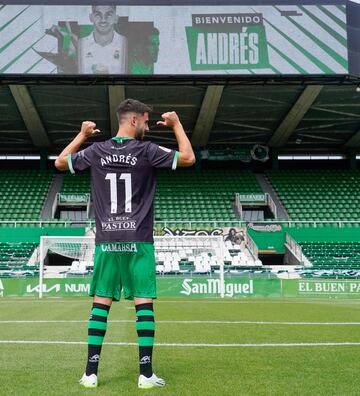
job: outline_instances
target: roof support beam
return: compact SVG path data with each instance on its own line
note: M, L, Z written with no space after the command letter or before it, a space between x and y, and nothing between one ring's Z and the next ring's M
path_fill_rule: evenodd
M52 146L51 145L49 138L33 101L27 87L23 85L10 85L9 87L25 125L28 131L34 146L43 148Z
M122 85L109 85L108 87L109 105L109 111L111 131L110 132L111 136L116 136L117 132L118 132L119 124L116 112L118 107L120 103L121 102L125 100L125 87Z
M269 147L280 147L286 144L289 138L294 132L304 116L313 104L320 93L323 87L322 85L314 85L310 86L307 86L304 90L287 115L272 136L268 143Z
M347 140L344 145L345 148L352 148L359 147L360 145L360 130L358 131L350 137L351 138Z
M205 147L208 143L210 134L213 126L217 111L223 92L224 86L211 86L210 84L207 88L200 110L192 135L191 142L194 147Z

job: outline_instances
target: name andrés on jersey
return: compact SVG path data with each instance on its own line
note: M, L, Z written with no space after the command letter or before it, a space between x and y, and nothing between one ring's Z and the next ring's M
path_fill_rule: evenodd
M132 165L136 165L138 158L134 156L134 158L131 154L125 155L111 154L113 155L108 155L104 157L100 157L101 165L103 166L114 163L123 163Z

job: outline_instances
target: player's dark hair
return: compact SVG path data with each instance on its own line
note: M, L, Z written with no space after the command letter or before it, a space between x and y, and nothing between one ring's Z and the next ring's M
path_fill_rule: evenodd
M126 100L120 103L117 110L117 116L120 123L125 115L129 113L135 113L140 115L144 115L146 112L149 113L153 110L151 106L134 99L126 99Z
M94 9L98 6L100 6L100 4L96 5L92 5L92 7L91 5L92 11L93 14L96 10ZM112 5L109 5L109 7L113 8L116 12L116 6Z

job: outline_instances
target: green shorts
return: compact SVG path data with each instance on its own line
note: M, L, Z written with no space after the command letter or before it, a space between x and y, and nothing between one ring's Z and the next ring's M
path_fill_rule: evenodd
M122 289L125 299L131 300L135 297L152 298L156 298L156 266L154 250L154 245L150 242L114 242L96 245L94 261L94 270L91 282L89 295L94 297L94 295L111 298L116 301L120 301L121 291Z

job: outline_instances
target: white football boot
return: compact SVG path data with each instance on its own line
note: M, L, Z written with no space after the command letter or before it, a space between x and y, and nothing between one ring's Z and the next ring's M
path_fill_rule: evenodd
M138 381L138 387L144 389L148 389L156 387L161 387L165 386L165 382L164 379L157 377L153 372L153 374L152 376L148 378L143 375L140 375Z
M98 382L96 374L92 374L88 376L87 376L85 372L82 377L79 381L79 384L86 388L96 388L98 384Z

